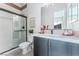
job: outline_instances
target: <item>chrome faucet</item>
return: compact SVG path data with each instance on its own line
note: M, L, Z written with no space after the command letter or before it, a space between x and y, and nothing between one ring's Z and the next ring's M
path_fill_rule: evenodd
M51 29L51 34L53 34L53 29Z

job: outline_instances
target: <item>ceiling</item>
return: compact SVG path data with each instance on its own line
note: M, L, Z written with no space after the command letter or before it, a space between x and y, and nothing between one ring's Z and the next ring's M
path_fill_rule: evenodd
M13 3L16 5L20 7L22 7L27 4L25 3Z
M25 3L5 3L5 4L14 8L22 11L23 10L27 7L27 4Z

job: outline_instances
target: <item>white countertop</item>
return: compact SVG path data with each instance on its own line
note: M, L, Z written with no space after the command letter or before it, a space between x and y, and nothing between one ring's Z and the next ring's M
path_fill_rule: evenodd
M78 38L74 36L66 36L60 35L48 34L34 34L33 36L46 38L50 39L63 41L68 42L79 44L79 38Z

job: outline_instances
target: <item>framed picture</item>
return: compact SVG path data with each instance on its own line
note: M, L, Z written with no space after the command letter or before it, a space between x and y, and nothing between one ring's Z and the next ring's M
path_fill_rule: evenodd
M29 24L30 28L35 28L35 17L31 17L30 19L29 17Z

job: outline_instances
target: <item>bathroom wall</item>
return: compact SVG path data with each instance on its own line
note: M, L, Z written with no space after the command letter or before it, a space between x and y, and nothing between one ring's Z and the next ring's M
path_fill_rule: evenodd
M74 35L79 38L79 25L78 27L79 21L77 21L72 24L72 28L74 32Z
M60 30L62 29L58 30L60 29L56 30L58 29L54 30L53 29L53 34L60 35L62 35L64 31L65 30Z
M27 23L28 27L27 25L28 29L27 28L28 32L28 40L31 41L33 40L32 36L33 35L29 33L30 25L29 27L30 22L29 24L30 18L34 17L35 19L35 28L32 29L34 29L34 33L36 33L40 32L41 22L41 7L43 6L42 3L27 3L27 7L24 11L23 9L23 15L24 13L27 17Z

